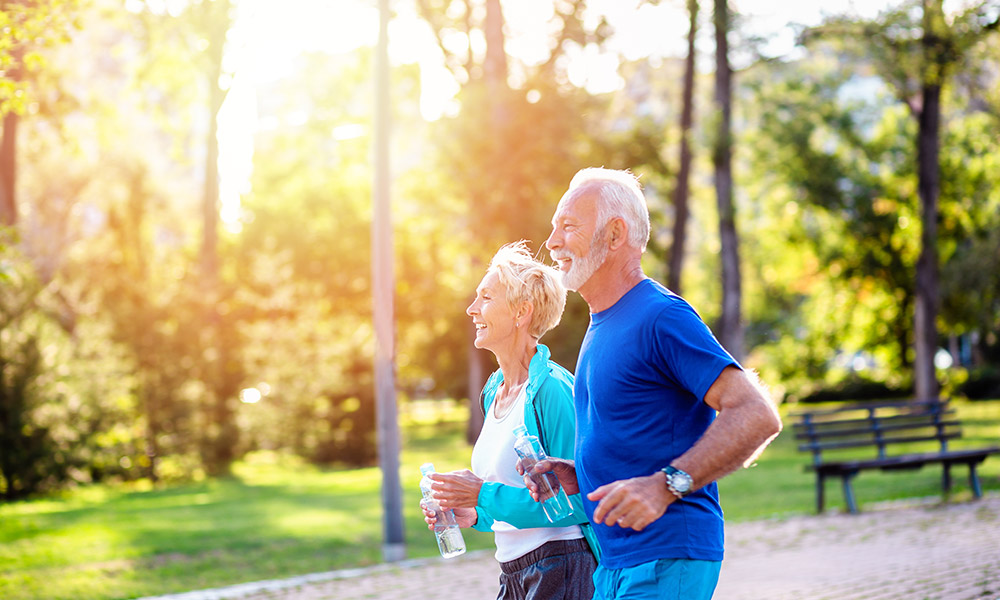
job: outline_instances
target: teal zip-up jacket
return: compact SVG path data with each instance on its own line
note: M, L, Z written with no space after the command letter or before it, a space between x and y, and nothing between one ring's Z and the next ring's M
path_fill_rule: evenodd
M529 433L538 437L543 449L548 456L564 458L573 457L575 440L575 412L573 400L574 375L550 359L550 350L545 346L538 343L536 352L530 361L524 411L524 423ZM480 531L490 531L494 520L501 520L518 528L555 527L579 525L595 556L600 559L599 546L592 527L588 521L579 494L569 496L573 511L572 515L551 524L544 513L541 504L532 499L528 490L496 482L485 481L482 486L476 507L478 518L473 528ZM484 414L490 409L503 378L502 372L498 369L489 378L482 391L481 404Z

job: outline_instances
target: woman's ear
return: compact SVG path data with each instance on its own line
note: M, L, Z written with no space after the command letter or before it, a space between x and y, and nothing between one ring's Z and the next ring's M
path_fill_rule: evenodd
M515 315L515 321L523 324L529 321L533 313L533 307L532 303L528 301L524 301L519 305Z

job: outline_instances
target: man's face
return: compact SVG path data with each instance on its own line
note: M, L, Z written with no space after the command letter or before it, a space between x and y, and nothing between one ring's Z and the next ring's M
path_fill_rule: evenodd
M608 248L604 241L604 227L597 229L597 199L594 194L584 193L570 197L565 197L560 201L552 221L553 229L546 243L552 257L558 264L564 286L569 290L578 291L591 277L603 263L607 255Z

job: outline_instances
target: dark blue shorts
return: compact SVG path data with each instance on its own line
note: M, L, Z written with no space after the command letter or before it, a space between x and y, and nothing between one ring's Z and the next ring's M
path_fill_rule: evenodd
M582 539L551 541L515 560L501 563L500 586L498 600L591 600L594 593L593 574L597 564L586 540Z

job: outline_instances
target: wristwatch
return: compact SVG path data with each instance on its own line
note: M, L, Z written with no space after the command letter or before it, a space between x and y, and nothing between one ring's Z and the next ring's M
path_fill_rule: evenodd
M685 472L672 466L669 466L661 470L666 474L666 481L667 489L678 498L682 498L691 493L693 486L693 481L691 476Z

